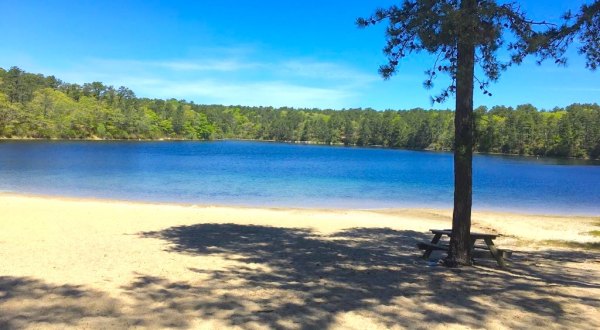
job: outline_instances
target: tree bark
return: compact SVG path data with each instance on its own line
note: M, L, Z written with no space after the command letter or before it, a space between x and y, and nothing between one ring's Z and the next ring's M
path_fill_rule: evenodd
M452 224L452 233L448 255L445 261L446 265L453 267L461 265L468 265L472 264L470 231L471 223L472 193L472 164L473 142L473 94L475 53L474 34L476 22L476 0L462 0L460 5L464 16L463 27L459 35L458 44L456 86L455 133L454 166L454 206Z

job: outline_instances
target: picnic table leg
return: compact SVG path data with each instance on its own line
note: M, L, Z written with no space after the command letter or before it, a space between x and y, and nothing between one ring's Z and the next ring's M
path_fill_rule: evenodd
M504 259L502 255L496 248L491 238L485 238L484 240L485 242L489 248L489 250L492 255L496 260L499 266L503 268L506 266L505 263Z
M422 257L424 259L428 259L430 256L433 250L432 248L428 248L430 249L426 249ZM431 244L437 244L439 241L442 235L443 234L435 234L431 242Z
M474 257L473 259L474 250L476 239L472 238L471 237L470 246L471 257L471 261L474 265Z

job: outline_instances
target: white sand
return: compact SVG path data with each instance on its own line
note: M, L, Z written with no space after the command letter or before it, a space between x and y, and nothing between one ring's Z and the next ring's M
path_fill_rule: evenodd
M539 216L495 213L473 213L474 231L499 233L496 245L515 250L509 270L499 270L492 260L481 260L478 266L452 270L420 260L414 243L431 238L428 229L450 227L450 211L413 209L380 211L269 209L229 207L205 207L32 197L0 194L0 328L123 328L127 327L172 328L278 328L282 329L335 328L363 329L388 328L600 328L600 254L597 249L600 239L585 233L600 229L600 217ZM584 247L595 246L597 250L580 250L547 244L546 240L563 240Z

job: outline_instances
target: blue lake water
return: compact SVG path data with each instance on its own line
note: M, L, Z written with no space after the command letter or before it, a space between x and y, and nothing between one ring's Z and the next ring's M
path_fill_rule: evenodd
M374 208L393 208L416 207L452 208L453 188L453 162L451 153L410 151L368 148L355 148L235 141L199 142L110 142L2 141L0 145L0 191L9 192L141 201L281 207ZM600 166L598 162L502 156L476 155L474 159L474 209L485 210L516 211L535 213L581 214L600 215Z

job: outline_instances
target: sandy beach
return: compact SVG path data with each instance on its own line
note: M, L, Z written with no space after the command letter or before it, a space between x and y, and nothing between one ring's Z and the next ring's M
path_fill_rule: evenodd
M589 233L600 230L600 217L577 217L479 212L473 214L473 230L498 234L497 246L515 251L508 269L500 270L492 259L479 259L474 267L449 269L421 259L415 243L431 239L430 228L450 228L450 210L407 209L382 211L242 208L235 207L150 204L0 194L0 328L103 328L284 329L466 329L565 328L600 329L600 237Z

